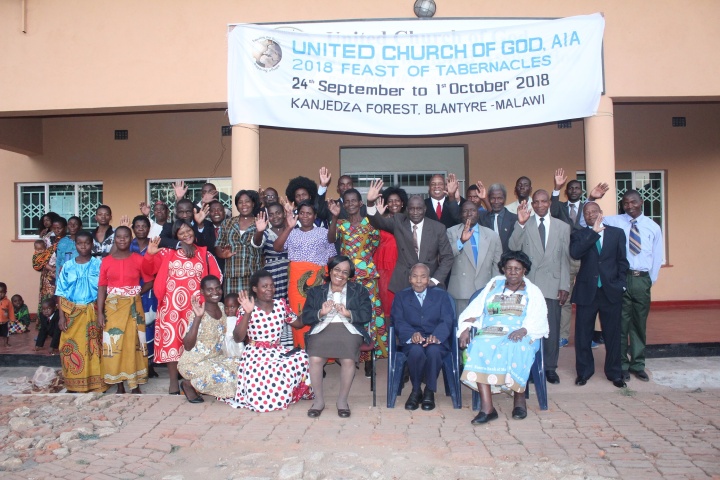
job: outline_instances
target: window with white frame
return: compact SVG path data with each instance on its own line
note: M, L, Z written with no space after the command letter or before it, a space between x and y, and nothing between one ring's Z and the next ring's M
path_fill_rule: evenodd
M624 213L622 207L622 198L626 191L633 189L638 191L643 201L643 214L656 222L661 227L667 245L666 213L665 210L666 199L665 184L665 171L617 171L615 175L615 180L617 193L616 200L618 207L618 213ZM586 176L584 172L577 172L577 178L582 184L583 191L587 192L586 180Z
M147 198L151 205L158 200L165 202L173 215L176 201L173 185L176 181L184 181L188 189L185 197L196 203L200 202L202 186L206 183L213 183L219 193L219 201L227 208L232 209L233 201L231 178L227 177L221 178L202 178L180 179L160 179L147 181Z
M36 239L40 220L45 213L53 212L67 219L72 216L78 216L82 221L83 229L94 229L97 225L95 218L95 212L98 206L103 203L103 182L65 182L61 183L17 183L18 227L18 239Z

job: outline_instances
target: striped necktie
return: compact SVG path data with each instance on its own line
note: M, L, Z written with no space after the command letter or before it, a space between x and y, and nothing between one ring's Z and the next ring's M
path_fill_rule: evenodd
M637 219L632 219L631 224L629 244L630 252L634 255L638 255L642 251L641 238L639 230L637 224Z
M601 240L599 238L596 242L596 247L598 251L599 254L601 254L602 250ZM597 285L598 287L602 287L602 284L601 279L599 274L598 272L598 276Z

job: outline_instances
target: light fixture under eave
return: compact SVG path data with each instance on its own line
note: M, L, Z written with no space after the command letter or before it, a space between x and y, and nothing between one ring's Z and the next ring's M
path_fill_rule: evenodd
M416 0L414 4L414 12L417 17L421 19L428 19L433 17L436 12L436 5L434 0Z

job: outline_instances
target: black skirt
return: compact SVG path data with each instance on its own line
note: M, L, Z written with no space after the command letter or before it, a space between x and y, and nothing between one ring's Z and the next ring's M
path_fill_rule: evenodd
M363 335L350 333L344 323L335 322L330 324L319 333L315 334L308 334L306 337L306 351L308 355L314 357L358 360L361 346L363 341Z

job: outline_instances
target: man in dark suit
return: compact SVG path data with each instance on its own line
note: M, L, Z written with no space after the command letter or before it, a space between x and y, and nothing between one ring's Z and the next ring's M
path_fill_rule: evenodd
M517 215L508 211L505 205L507 194L505 186L499 183L490 186L487 193L488 201L490 205L490 211L479 212L479 224L494 231L500 236L503 254L509 250L508 243L514 229L517 219ZM481 199L483 192L481 190Z
M419 262L429 267L432 283L444 286L443 282L448 276L453 264L453 256L444 225L425 217L425 205L422 198L417 195L409 197L407 208L407 214L397 213L390 217L383 217L385 207L379 193L383 185L383 181L377 180L372 183L367 195L368 207L368 214L371 224L376 228L384 230L394 234L398 251L398 259L389 286L392 292L397 293L409 286L410 269Z
M444 176L437 174L432 176L429 185L429 198L425 199L425 216L432 220L441 222L447 228L452 227L462 222L460 218L459 209L459 204L455 197L458 187L458 183L455 174L450 173L448 176L447 184ZM461 197L460 204L464 200Z
M552 384L561 383L556 371L558 365L559 343L560 309L569 299L569 255L570 227L563 222L552 218L549 212L550 196L546 190L538 190L532 195L534 214L531 215L529 207L523 201L518 209L518 222L509 241L510 250L522 250L530 259L533 265L528 278L539 287L545 298L548 311L549 337L543 344L545 369L547 381Z
M211 221L205 218L209 212L209 208L206 204L201 211L196 212L192 201L183 198L176 203L176 218L185 220L192 225L195 235L195 241L197 245L207 247L211 253L214 249L216 241L214 227ZM177 239L173 238L172 229L172 222L167 222L163 227L160 236L160 246L164 248L177 249L180 243Z
M626 287L626 277L629 266L626 251L626 236L621 228L603 225L602 211L597 203L589 202L584 205L583 213L587 225L593 226L574 230L571 236L570 255L581 263L571 301L577 305L575 330L576 368L577 374L576 385L585 385L594 372L594 361L591 347L592 333L598 311L605 340L606 355L604 370L607 379L613 382L614 386L621 388L626 386L623 379L620 349L622 300Z
M419 263L412 267L409 278L410 288L397 293L393 303L391 316L402 351L406 355L412 386L412 391L405 405L407 410L416 410L421 403L423 411L435 409L434 393L437 389L437 379L442 367L442 360L450 352L450 338L455 320L452 305L448 294L440 289L428 288L430 280L430 271L425 264ZM423 393L422 389L423 378L426 385Z

